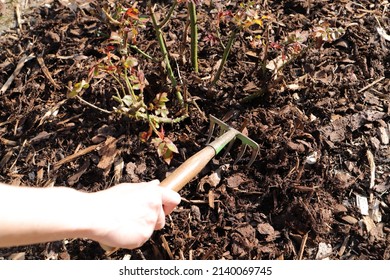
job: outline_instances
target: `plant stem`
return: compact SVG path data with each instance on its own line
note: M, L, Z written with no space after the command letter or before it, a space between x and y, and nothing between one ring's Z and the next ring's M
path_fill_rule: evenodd
M222 72L224 66L226 62L233 44L238 33L238 29L234 29L231 34L228 42L224 50L224 51L221 63L211 83L211 86L214 87L219 79Z
M143 113L138 111L136 115L136 116L146 120L149 120L149 122L152 120L156 122L157 123L162 123L171 124L178 123L182 121L188 117L188 115L186 114L176 118L161 117L154 115L152 115L147 113Z
M108 73L120 86L124 97L126 95L126 91L121 81L112 73L107 71L106 73Z
M138 101L137 96L136 96L132 85L128 77L128 71L125 67L124 74L124 79L129 92L131 94L133 101L133 103L136 103Z
M177 4L177 0L175 0L174 3L172 3L170 10L169 10L167 15L164 19L158 26L160 29L164 27L171 17L175 8Z
M168 51L167 50L163 36L160 28L158 24L154 13L151 6L149 6L149 10L151 14L153 24L156 34L163 56L163 59L165 63L168 74L169 77L172 83L173 87L177 87L177 82L175 77L174 76L172 68L170 64Z
M177 88L177 81L175 77L170 63L169 56L161 30L161 29L158 24L150 2L149 0L148 4L149 12L150 12L153 24L156 34L163 56L163 58L168 75L169 79L171 80L172 86L175 90L176 92L176 96L181 106L184 107L184 100L180 92Z
M135 45L130 45L130 49L131 48L135 50L142 55L148 59L152 60L153 62L157 62L157 59L154 58L139 48Z
M190 0L188 3L188 8L190 17L191 29L191 61L195 72L198 73L198 36L197 21L196 6L194 2Z

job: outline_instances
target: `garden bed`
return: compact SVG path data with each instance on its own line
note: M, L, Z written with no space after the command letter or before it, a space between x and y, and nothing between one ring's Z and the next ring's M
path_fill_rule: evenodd
M91 69L105 54L107 36L115 29L100 8L113 12L114 1L103 1L57 1L37 8L34 13L23 17L23 24L2 34L0 40L0 180L11 184L46 187L62 185L89 192L105 189L118 182L137 182L164 178L189 157L205 146L209 126L208 115L228 119L229 124L238 129L243 127L250 137L260 145L260 153L251 168L246 168L247 156L234 166L235 149L225 158L217 157L192 181L180 193L184 200L170 216L164 229L155 233L144 246L136 250L123 250L107 255L96 242L80 239L55 242L0 250L0 258L51 259L320 259L389 259L390 151L389 141L390 43L389 4L363 0L359 4L349 1L260 1L253 9L263 16L251 29L239 31L219 79L211 86L233 28L228 17L239 11L240 5L224 1L205 1L197 7L199 48L199 73L195 72L191 64L189 28L185 28L188 15L185 4L179 4L162 30L177 86L173 88L151 20L138 30L135 46L152 57L147 59L134 48L129 53L135 57L147 80L144 95L146 102L151 102L157 93L168 92L167 108L169 117L189 116L173 124L163 124L165 136L172 140L178 150L169 164L159 156L151 140L143 141L140 136L149 129L149 123L118 114L108 114L68 95L78 82L87 80ZM119 85L104 76L101 80L91 80L81 96L84 100L104 110L112 111L118 104L113 98ZM309 47L310 34L321 27L332 31L330 39L321 41L319 46ZM168 1L160 1L153 7L157 19L162 20L172 6ZM135 7L143 14L150 15L144 1L118 1L128 8ZM287 37L293 34L299 37L291 46L300 47L295 54L283 53ZM59 200L57 205L65 211L72 207L72 202ZM185 112L175 93L179 89L188 108ZM281 61L283 66L278 70L271 65ZM370 211L363 209L366 202ZM220 179L215 181L217 171Z

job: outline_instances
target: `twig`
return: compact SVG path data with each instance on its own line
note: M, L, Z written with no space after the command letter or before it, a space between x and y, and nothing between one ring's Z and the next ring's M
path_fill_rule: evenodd
M350 235L346 236L339 250L338 255L340 257L344 254L346 247L348 243L349 239L350 236L348 236Z
M18 4L16 4L15 7L15 13L16 19L18 26L19 30L22 30L21 15L20 9L20 5Z
M121 23L112 17L105 9L101 9L101 10L105 15L110 23L114 25L119 26L121 25Z
M45 76L50 82L54 87L56 90L60 89L60 87L55 81L52 77L42 57L38 56L40 57L37 57L38 64L39 64Z
M174 257L171 250L170 249L169 245L164 235L161 235L162 247L164 248L168 255L171 260L175 259L174 258Z
M106 245L100 244L100 246L101 246L104 251L105 249L105 254L108 258L109 257L120 249L119 247L115 247L115 248L107 246Z
M384 77L382 77L378 79L366 86L358 91L358 93L360 93L368 89L376 84L380 82L384 79L386 78Z
M9 170L13 171L13 169L17 162L22 152L22 151L27 144L28 142L29 141L25 140L22 145L16 158L13 163L9 168Z
M74 160L79 157L89 153L100 147L103 144L97 144L88 147L73 154L53 164L55 169L66 163L70 162Z
M164 19L159 25L158 27L161 29L165 26L171 17L175 8L177 4L177 0L175 0L174 3L171 4L171 6L170 10L169 10L167 15Z
M99 107L87 101L80 97L81 96L76 95L77 98L83 103L91 107L100 111L108 114L112 114L114 112L106 110Z
M7 91L10 86L17 75L18 75L25 64L27 62L36 57L34 54L31 54L27 56L26 55L21 58L18 63L14 71L0 90L0 95L1 95Z
M146 260L146 258L143 253L140 249L137 249L135 250L138 255L142 260Z
M302 260L304 251L308 237L308 232L303 236L300 248L298 255L298 260Z

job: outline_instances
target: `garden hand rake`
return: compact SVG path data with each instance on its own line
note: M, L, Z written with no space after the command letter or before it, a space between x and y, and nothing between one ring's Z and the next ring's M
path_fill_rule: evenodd
M206 147L201 150L189 158L164 180L160 184L161 187L169 188L177 192L179 191L198 174L199 174L212 158L218 154L227 146L224 156L227 154L232 147L235 139L239 139L242 142L241 149L234 163L235 164L241 159L248 147L253 149L250 160L247 165L249 167L253 164L259 152L259 145L251 139L237 130L231 127L224 122L211 115L210 116L210 127ZM106 250L106 254L110 255L120 248L113 248L104 244L100 244L103 249ZM219 136L217 137L210 143L217 125L219 128Z
M231 127L224 122L215 117L210 114L210 125L208 138L206 147L201 150L189 158L164 180L159 184L163 187L166 187L178 192L180 190L200 172L208 163L211 159L227 146L224 156L229 152L233 145L236 138L242 141L241 150L234 163L235 164L242 158L247 148L252 148L251 158L248 163L248 168L252 165L256 158L259 152L259 145L254 141L237 130ZM215 138L215 140L210 143L217 125L219 128L219 136Z

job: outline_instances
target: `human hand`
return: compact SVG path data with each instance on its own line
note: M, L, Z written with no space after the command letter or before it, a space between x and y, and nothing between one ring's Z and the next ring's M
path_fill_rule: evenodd
M165 216L171 213L181 200L179 194L169 189L161 187L158 180L145 183L126 183L120 184L105 190L89 194L89 203L84 207L89 207L89 222L90 231L87 237L99 242L108 246L132 249L142 246L151 236L154 230L162 229L165 225Z

